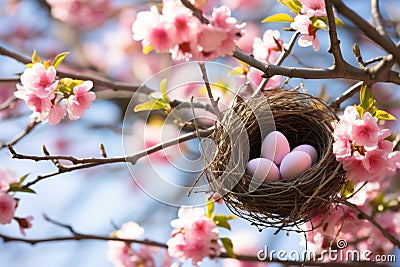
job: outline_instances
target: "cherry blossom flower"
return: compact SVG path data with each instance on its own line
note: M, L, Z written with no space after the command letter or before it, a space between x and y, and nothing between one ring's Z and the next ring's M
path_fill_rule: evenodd
M39 63L35 63L31 68L26 68L21 76L21 80L22 86L17 83L17 89L22 93L26 95L34 94L38 97L43 98L47 98L51 94L52 94L57 87L59 81L55 81L56 71L54 67L50 66L47 70L43 64ZM18 94L17 97L21 96L21 94Z
M274 64L279 57L281 53L281 49L279 46L283 47L283 40L280 39L280 32L277 30L267 30L263 35L263 39L256 37L253 43L253 54L256 59L264 62Z
M291 28L298 31L302 34L298 41L299 46L304 47L313 46L314 51L319 51L320 47L320 43L315 31L319 30L313 26L309 16L305 15L297 15L294 19L294 20L290 25Z
M326 13L325 4L324 0L300 0L298 1L302 4L301 13L306 15L309 17L326 16Z
M10 195L4 193L0 193L0 224L6 224L10 223L13 218L17 203L17 201Z
M155 259L155 253L159 250L143 245L142 245L137 248L132 248L131 245L125 242L117 241L109 241L108 244L109 248L108 253L108 257L109 261L113 263L114 266L119 267L151 267L156 266ZM114 236L119 238L126 239L137 239L141 237L144 233L144 229L134 222L127 222L121 226L121 228L113 233ZM164 259L164 261L168 262L168 259Z
M172 238L167 241L169 256L177 258L181 261L185 261L191 259L194 266L197 266L201 264L203 258L207 256L211 258L219 255L221 247L217 241L219 233L217 228L213 220L204 216L204 211L199 208L195 208L187 206L182 206L178 212L178 219L171 221L171 226L175 228L172 232Z
M56 104L55 105L51 105L51 107L47 117L44 121L49 123L49 124L54 126L55 125L59 123L65 116L67 112L66 106L62 105L63 106Z
M378 141L378 134L379 128L377 124L377 120L368 112L367 112L363 115L362 119L355 120L352 124L351 131L351 136L357 145L364 146L373 147L377 145Z
M174 61L187 60L210 60L228 55L232 55L235 48L236 42L243 34L243 29L246 24L239 24L235 18L231 17L231 13L229 8L225 6L214 8L208 24L202 24L198 18L193 16L192 12L183 6L178 0L165 1L161 15L155 6L151 7L150 11L139 12L132 26L133 39L137 41L142 41L144 52L148 52L153 49L159 52L170 52Z
M255 68L251 67L248 73L247 74L247 78L257 86L259 86L263 78L263 72ZM269 79L265 87L266 89L279 88L282 83L282 79L283 79L281 75L275 75L270 78Z
M88 109L96 97L94 93L89 91L91 90L93 86L93 82L91 81L84 81L81 85L75 86L73 90L73 95L71 95L68 99L68 114L71 120L76 120L80 118L82 116L86 109Z

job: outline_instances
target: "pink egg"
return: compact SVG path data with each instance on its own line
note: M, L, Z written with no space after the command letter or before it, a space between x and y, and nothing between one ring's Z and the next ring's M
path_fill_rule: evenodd
M274 132L269 133L263 141L262 143L261 152L262 157L271 160L276 164L279 165L284 157L290 152L290 147L289 143L287 139L281 132L277 131L272 131Z
M310 168L312 164L312 161L311 156L307 153L303 151L293 151L286 155L283 159L280 166L280 172L282 179L287 179L292 178L300 174Z
M313 146L306 144L302 145L300 145L296 147L291 151L302 151L307 153L311 156L312 162L313 165L318 159L318 155L317 151Z
M270 181L275 181L279 180L280 176L279 170L278 168L271 160L263 158L256 158L249 161L246 167L246 172L254 178L259 181L261 180Z

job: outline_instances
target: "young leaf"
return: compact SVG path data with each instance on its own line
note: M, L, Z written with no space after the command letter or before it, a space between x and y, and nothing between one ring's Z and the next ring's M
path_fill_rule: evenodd
M360 105L359 105L355 106L355 107L358 113L360 118L362 118L363 115L365 111Z
M163 79L160 83L160 90L162 94L162 96L165 101L169 106L170 102L168 98L167 91L166 87L167 79Z
M343 185L342 184L341 192L341 196L343 197L347 197L354 193L354 185L352 181L346 179Z
M54 68L58 68L57 67L64 59L70 52L64 52L59 54L54 58L52 66L53 64Z
M231 227L228 221L228 218L224 215L215 215L213 218L214 221L217 226L225 228L229 230L231 230Z
M302 5L301 4L298 0L279 0L277 1L284 5L288 7L292 12L296 14L300 13Z
M36 194L36 192L28 187L24 186L20 187L22 186L18 183L12 183L14 184L10 184L10 188L9 188L8 192L21 192L32 193Z
M338 27L342 28L344 26L344 22L339 18L335 17L335 23Z
M374 115L377 119L382 120L396 120L396 117L389 113L385 111L381 110L376 110L375 115Z
M323 20L316 18L318 19L312 19L312 26L314 26L316 28L324 30L327 30L326 25L326 24Z
M35 49L34 51L31 58L32 62L32 64L39 63L41 62L41 60L39 56L38 57L37 53Z
M207 204L206 215L207 218L211 218L213 217L214 209L214 201L210 200L207 200Z
M370 85L369 85L365 82L364 82L360 91L360 104L362 108L366 111L371 107L374 101L371 91Z
M271 22L293 22L294 20L291 16L285 13L279 13L267 17L261 21L262 23Z
M19 179L19 184L22 184L26 179L29 175L29 173L28 173L24 175Z
M134 112L136 112L148 110L156 110L165 109L168 107L164 102L156 100L153 100L146 102L136 105L134 109Z
M231 258L236 258L236 256L233 250L233 244L230 238L220 238L221 241L226 251Z

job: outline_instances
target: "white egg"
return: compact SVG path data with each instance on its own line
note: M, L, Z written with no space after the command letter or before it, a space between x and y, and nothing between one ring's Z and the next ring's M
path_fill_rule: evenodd
M263 158L256 158L249 161L246 167L246 172L250 175L255 179L259 181L263 180L266 181L275 181L279 180L280 176L279 170L278 168L271 160Z
M261 152L262 157L271 160L276 164L279 165L284 157L290 152L290 147L289 143L287 139L281 132L277 131L272 131L274 132L269 133L263 141L262 143Z
M300 145L296 147L291 151L302 151L307 153L311 156L312 162L313 165L318 159L318 155L317 151L313 146L306 144L302 145Z
M293 151L286 155L283 159L280 166L280 172L282 179L287 179L292 178L302 173L311 167L312 163L312 161L311 156L307 153L303 151Z

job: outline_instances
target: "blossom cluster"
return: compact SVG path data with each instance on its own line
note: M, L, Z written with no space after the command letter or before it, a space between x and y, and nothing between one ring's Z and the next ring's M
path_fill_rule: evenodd
M164 0L161 14L156 6L152 6L150 10L139 12L132 26L133 35L133 39L137 41L142 41L143 50L146 54L153 49L159 52L170 52L174 61L191 60L211 60L228 55L232 55L235 48L235 41L239 39L243 34L243 28L246 24L239 24L235 18L231 17L231 13L229 8L225 6L214 8L211 16L207 18L209 23L202 23L198 18L194 16L192 11L182 5L180 1L172 0Z
M108 259L114 266L119 267L150 267L157 266L155 262L155 255L158 249L143 245L137 248L133 248L129 243L120 241L109 241L108 244L109 248L108 253ZM132 239L132 240L140 238L144 234L144 229L134 222L127 222L121 226L121 228L113 233L113 237L123 239ZM164 255L163 263L159 266L170 266L170 258L166 255Z
M16 175L13 171L6 169L1 169L0 172L0 224L4 225L5 224L9 224L14 218L20 226L20 230L23 235L25 235L25 229L30 228L32 226L31 222L33 219L32 215L25 218L14 217L14 213L18 205L18 199L14 198L10 191L12 185L18 183L18 179Z
M343 167L346 171L347 178L354 183L369 181L367 182L383 181L385 177L395 173L396 169L400 168L400 152L397 151L393 152L393 143L385 139L391 135L390 129L380 129L377 123L377 119L367 112L360 116L355 106L348 106L345 110L338 123L334 124L334 139L333 150L337 160L343 164Z
M218 242L219 232L215 223L212 219L205 216L203 209L199 208L195 208L188 206L182 206L178 212L178 219L171 221L171 225L174 229L172 233L172 238L167 241L169 255L175 258L179 258L182 262L191 259L194 266L197 266L201 264L203 257L208 257L212 258L218 256L221 250L221 246Z
M56 125L65 117L68 111L69 118L72 120L78 120L95 99L95 94L89 91L94 87L92 81L83 81L73 80L66 78L59 80L56 79L56 70L54 66L48 66L42 63L35 63L24 71L20 78L22 84L17 84L18 91L15 92L15 96L25 101L27 105L34 113L30 116L43 122L47 122L52 125ZM67 101L68 107L62 104L63 98Z
M299 46L306 47L312 45L315 52L320 49L320 43L316 33L319 28L313 25L314 19L320 17L326 17L326 12L324 0L297 0L302 4L301 10L295 17L293 22L290 25L291 28L298 31L302 34L298 41Z
M271 64L275 64L279 57L283 49L286 45L280 37L280 32L276 30L267 30L263 35L262 39L258 37L254 38L253 45L253 54L256 59L263 62ZM248 72L247 77L258 86L261 83L262 79L263 72L253 67L251 67ZM282 82L282 76L276 75L271 77L266 85L266 88L275 88L279 86Z
M357 248L360 253L360 257L364 256L367 250L371 252L370 259L375 255L389 254L394 249L394 245L382 233L382 232L369 221L359 217L359 212L349 206L343 205L332 205L329 211L320 214L301 227L307 232L307 238L301 242L307 241L307 246L310 251L320 252L331 247L335 247L337 240L345 240L348 244L339 248L341 252L344 256L347 251ZM387 233L395 237L400 236L400 213L387 211L375 213L374 218ZM367 201L358 207L368 214L372 213L371 202ZM365 194L374 193L375 190L370 191L371 188L364 188ZM361 260L370 260L365 258L361 258Z
M46 0L50 7L51 11L51 15L55 18L79 28L84 27L88 28L92 28L100 25L104 23L107 19L111 9L111 0L97 0L93 1L83 0Z

